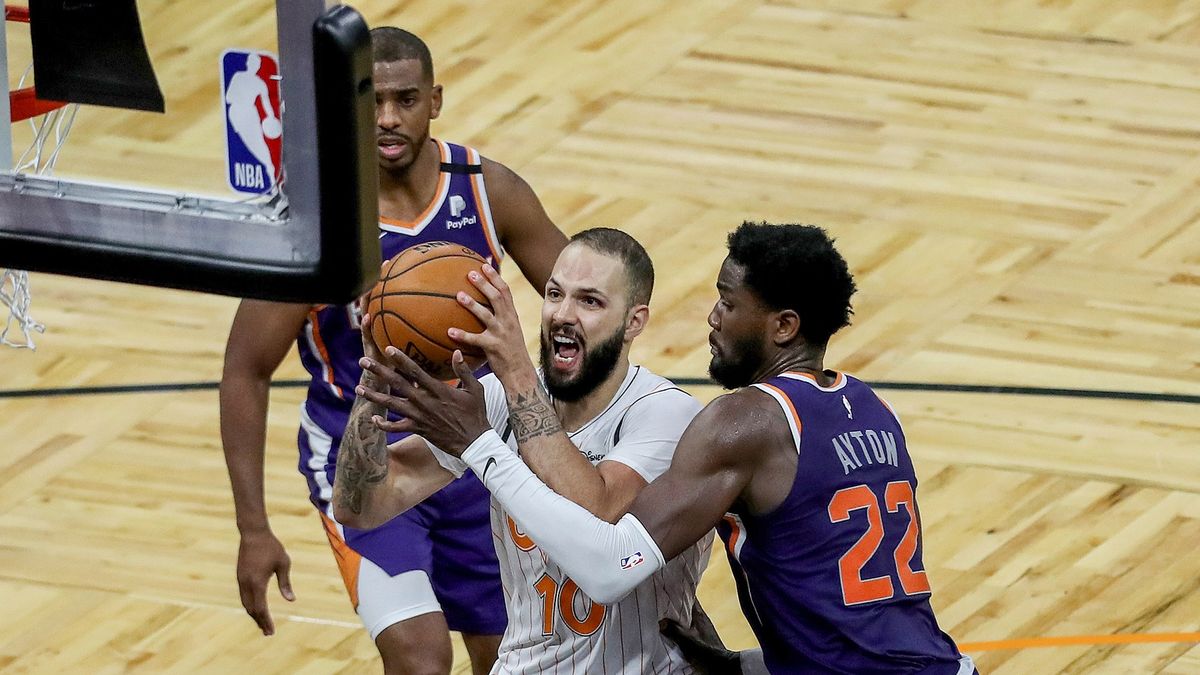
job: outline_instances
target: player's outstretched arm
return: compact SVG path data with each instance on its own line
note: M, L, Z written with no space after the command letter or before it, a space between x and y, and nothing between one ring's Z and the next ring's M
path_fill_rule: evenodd
M502 245L515 261L525 277L539 294L543 294L554 264L568 239L550 219L540 201L526 181L502 164L483 158L483 174L490 198L492 213Z
M366 391L387 395L390 389L372 370L364 369L356 393L356 397L339 447L333 489L334 517L342 524L361 529L372 529L414 506L453 480L453 475L441 467L419 437L409 436L389 447L385 431L379 428L377 421L386 418L387 410L364 395ZM380 362L382 358L372 341L370 326L371 316L363 315L362 328L365 362Z
M225 460L230 478L240 539L237 567L237 576L242 604L266 636L275 632L266 599L266 588L271 576L277 575L281 594L288 600L294 599L289 580L290 560L283 546L271 531L265 509L263 468L270 379L299 333L309 310L309 306L243 299L235 315L228 339L220 388L220 427Z
M749 485L761 455L773 440L777 421L762 400L742 391L716 399L697 416L680 440L670 469L640 492L629 513L614 525L603 521L546 487L494 433L484 433L462 453L462 458L480 476L488 489L539 546L595 601L607 604L618 600L710 530Z

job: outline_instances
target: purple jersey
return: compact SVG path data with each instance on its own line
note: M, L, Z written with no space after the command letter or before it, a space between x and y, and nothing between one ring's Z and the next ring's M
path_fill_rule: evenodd
M718 530L725 542L743 610L760 642L768 669L774 673L821 673L954 675L973 672L969 659L962 659L953 640L939 629L929 603L930 590L922 562L920 524L915 498L917 481L897 416L867 385L840 373L831 387L823 388L808 374L789 372L753 386L773 397L782 408L798 450L798 466L790 493L779 507L765 516L742 512L728 514Z
M383 261L416 244L438 241L454 242L474 250L492 264L498 266L504 254L496 234L483 178L481 157L475 149L435 140L441 159L440 175L435 196L424 212L412 223L382 217L379 228ZM342 306L323 305L312 308L298 340L301 361L312 377L302 416L302 425L316 427L335 439L340 439L347 422L361 372L358 362L363 355L357 302ZM331 447L301 448L300 470L308 477L312 501L320 505L330 500L337 442Z

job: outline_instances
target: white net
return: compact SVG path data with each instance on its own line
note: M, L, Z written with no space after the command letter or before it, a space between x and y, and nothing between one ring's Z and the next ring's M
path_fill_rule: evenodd
M78 106L71 104L28 120L32 136L30 144L16 161L14 172L38 175L48 175L52 173L62 148L73 124ZM0 281L0 301L7 309L9 314L0 335L0 344L13 347L36 349L31 333L44 333L44 325L34 320L30 313L31 296L29 274L23 270L3 269L3 275ZM30 72L28 67L17 86L22 88Z
M4 269L2 278L0 278L0 302L8 308L9 312L3 331L0 331L0 343L12 347L36 349L31 333L44 333L45 327L30 316L29 309L31 296L28 272L18 270Z

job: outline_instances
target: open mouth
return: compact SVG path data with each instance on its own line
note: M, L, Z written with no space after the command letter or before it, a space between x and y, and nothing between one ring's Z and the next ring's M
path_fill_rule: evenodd
M580 343L574 338L559 334L552 337L553 355L553 362L556 367L566 369L571 367L575 364L579 357L581 352Z
M391 159L395 159L401 156L407 147L407 143L400 139L390 138L380 138L377 143L380 153L384 158Z

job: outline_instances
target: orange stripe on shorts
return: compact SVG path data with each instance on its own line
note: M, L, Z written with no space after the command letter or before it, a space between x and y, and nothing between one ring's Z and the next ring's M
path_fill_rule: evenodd
M349 547L342 538L337 530L337 526L326 514L320 513L327 538L331 546L344 583L353 606L356 611L359 603L358 592L358 580L361 563L361 555Z

